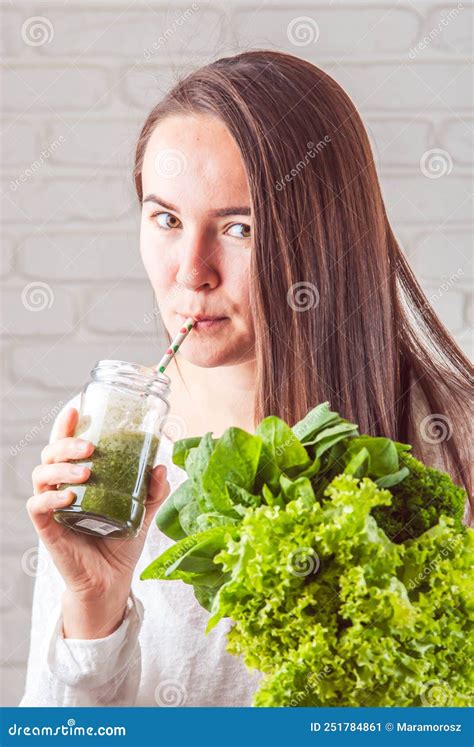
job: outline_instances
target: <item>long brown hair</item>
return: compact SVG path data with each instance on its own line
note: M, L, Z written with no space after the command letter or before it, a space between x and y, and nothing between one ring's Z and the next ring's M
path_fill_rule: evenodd
M299 58L263 49L220 59L185 76L150 112L138 138L134 176L137 194L142 201L141 171L145 149L155 125L170 114L201 113L220 117L239 145L250 188L253 228L251 287L256 334L257 373L254 423L273 413L292 425L318 403L328 400L332 409L359 425L360 432L411 443L414 455L429 464L430 444L437 444L447 472L471 494L469 397L471 364L432 309L390 227L366 130L352 100L326 72ZM423 400L427 409L422 428L415 420L414 404Z

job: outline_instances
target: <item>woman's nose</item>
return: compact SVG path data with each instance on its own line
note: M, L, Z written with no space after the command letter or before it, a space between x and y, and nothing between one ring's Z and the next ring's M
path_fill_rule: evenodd
M210 248L209 243L202 238L196 240L185 247L180 258L179 269L177 273L176 279L179 284L191 289L196 289L204 285L208 285L213 288L219 281L219 276L215 266L215 261L217 254L217 250Z

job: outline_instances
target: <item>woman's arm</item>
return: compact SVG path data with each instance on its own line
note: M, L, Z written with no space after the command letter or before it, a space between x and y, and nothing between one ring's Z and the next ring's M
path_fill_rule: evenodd
M63 634L62 599L65 585L40 540L39 544L38 567L42 571L37 574L34 591L30 648L25 691L19 706L125 706L134 705L141 676L141 659L139 633L143 618L143 605L131 592L123 621L115 631L106 637L95 639L81 639L65 638Z
M59 493L53 489L58 483L73 482L68 471L70 459L78 457L81 438L72 437L78 416L78 397L66 405L55 421L48 446L42 451L42 464L35 468L32 477L35 494L27 503L28 511L39 536L38 571L34 591L30 650L25 694L20 705L134 705L140 680L141 662L138 636L143 616L143 607L131 591L132 577L143 547L148 527L157 509L169 492L169 485L165 478L166 469L159 465L152 470L144 522L138 536L120 544L120 555L113 540L89 538L60 525L53 520L52 509L62 500ZM74 482L82 482L87 476L76 477ZM88 444L86 450L90 451L92 444Z

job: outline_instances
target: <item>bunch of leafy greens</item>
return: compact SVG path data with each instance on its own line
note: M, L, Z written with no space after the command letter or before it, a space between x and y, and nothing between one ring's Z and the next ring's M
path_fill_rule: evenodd
M472 645L473 598L469 596L468 575L473 559L473 532L461 526L465 494L447 475L427 467L408 453L412 447L384 438L360 435L357 427L330 410L327 402L317 406L293 428L274 416L261 421L253 436L238 428L230 428L217 440L210 434L177 442L172 461L185 469L188 477L160 508L156 524L176 542L142 572L141 579L181 580L192 585L198 601L211 613L208 631L225 615L234 620L227 647L248 665L265 673L253 704L262 706L311 705L463 705L471 702L474 689L466 646Z

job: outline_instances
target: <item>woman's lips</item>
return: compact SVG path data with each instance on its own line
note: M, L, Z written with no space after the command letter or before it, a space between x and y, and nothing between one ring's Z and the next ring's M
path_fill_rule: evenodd
M196 330L209 330L219 328L222 324L230 319L227 317L214 317L216 318L204 319L198 319L195 321L194 328ZM178 314L183 321L188 318L181 314Z
M224 322L225 322L229 319L225 317L223 318L217 318L210 320L198 320L193 327L197 330L204 330L204 329L208 330L216 328Z

